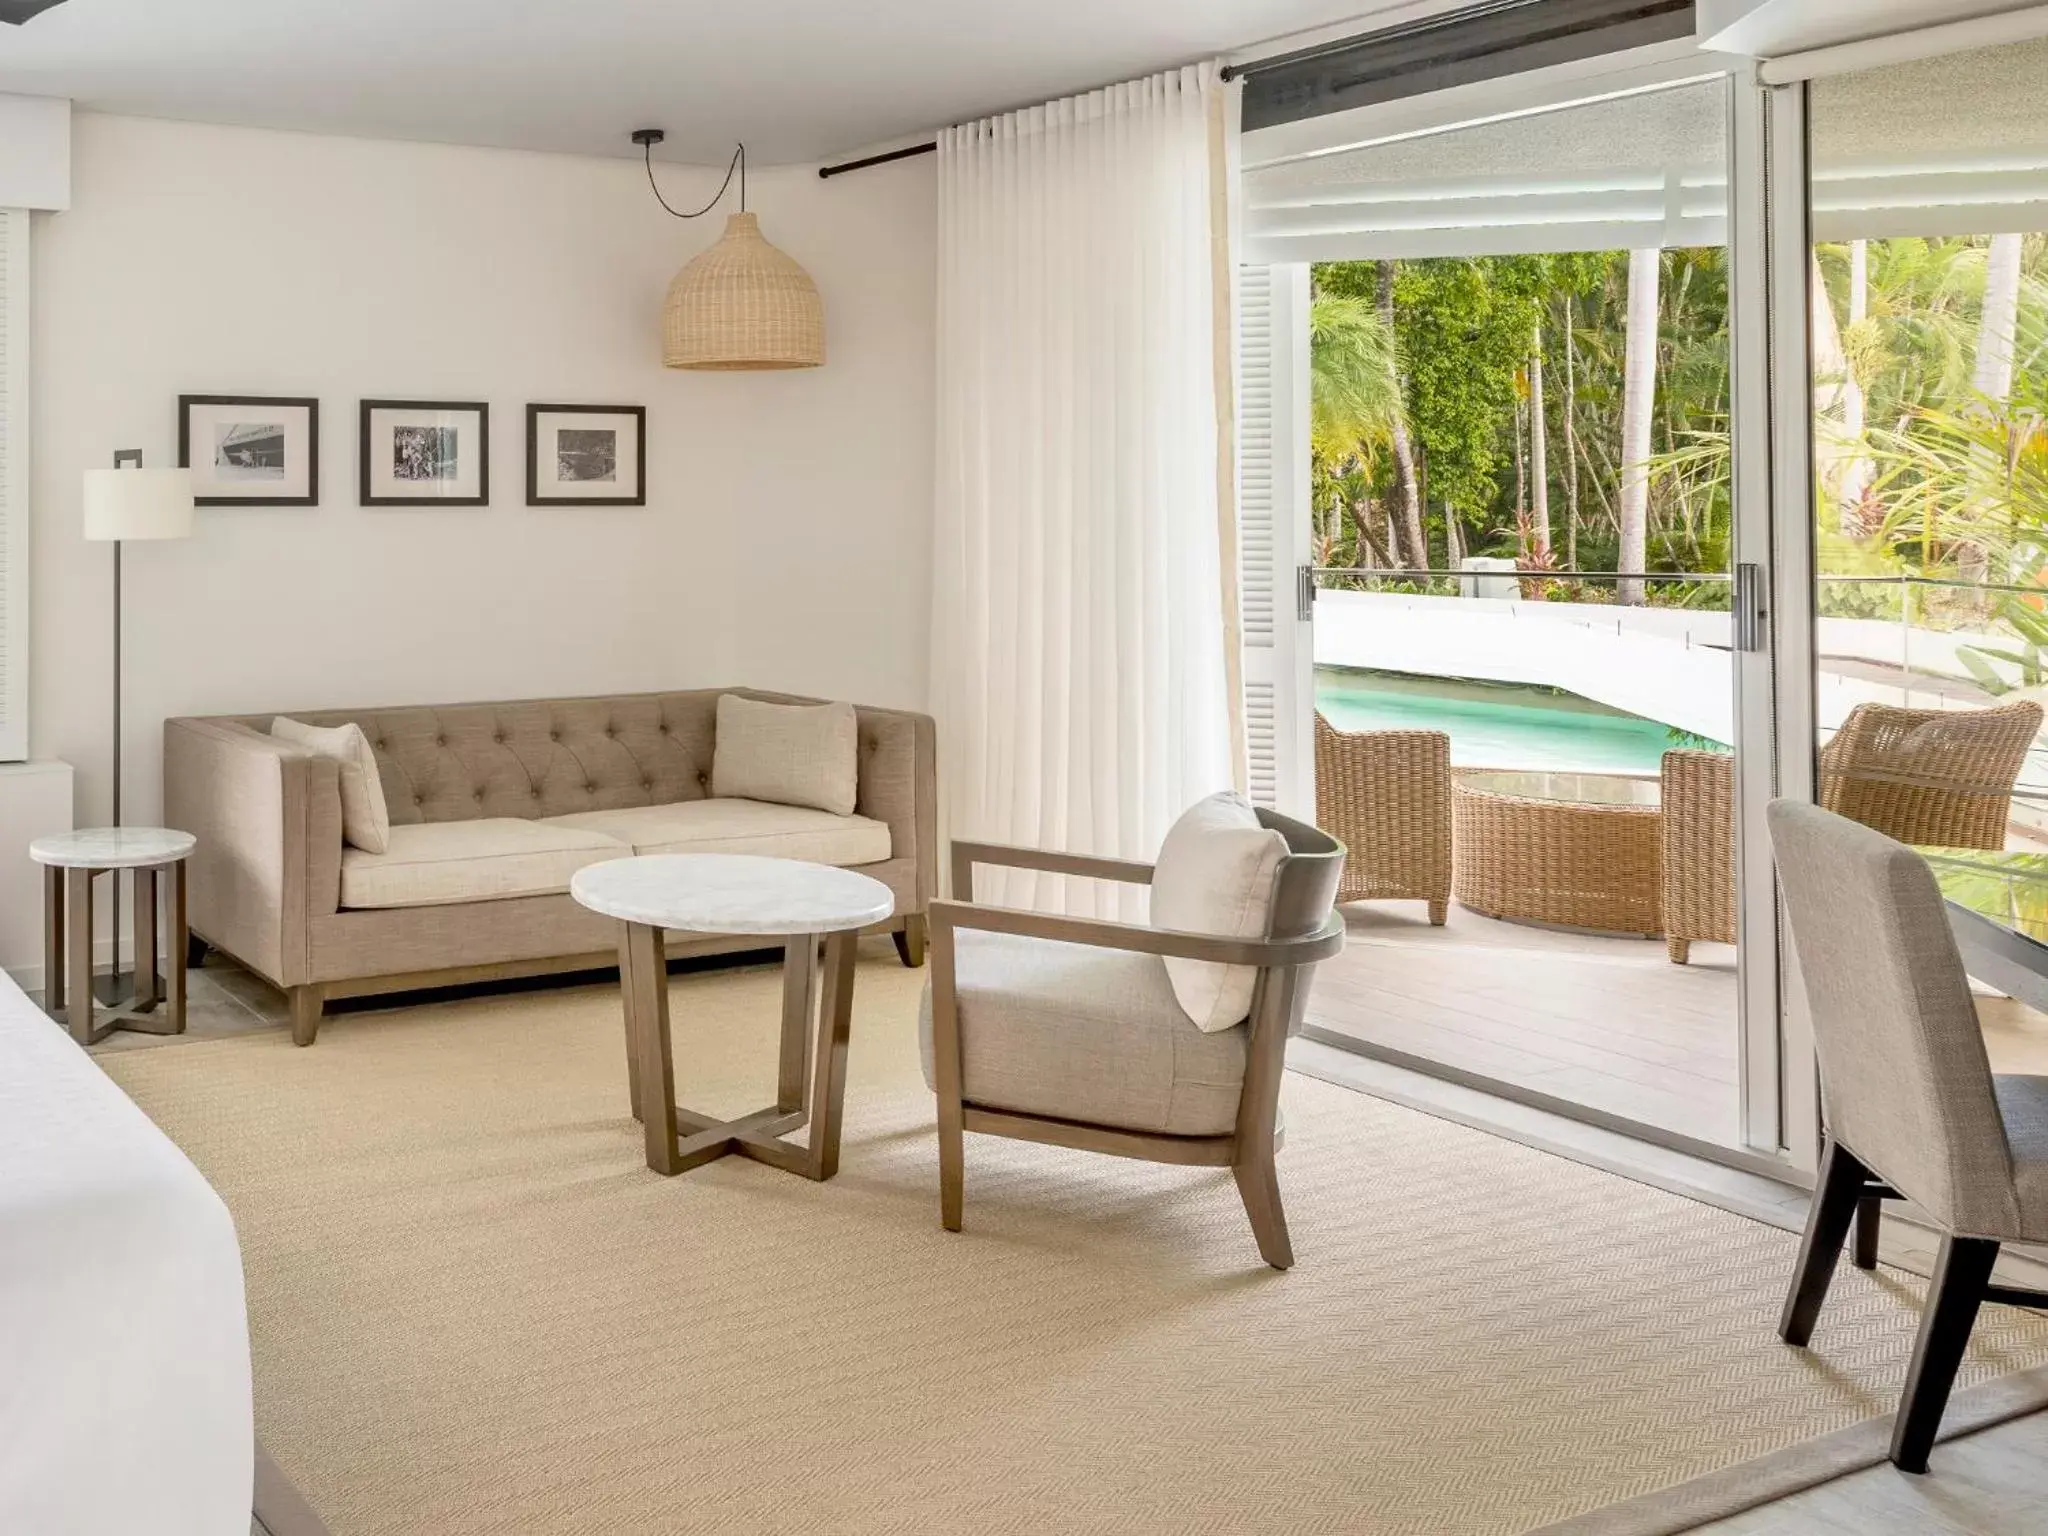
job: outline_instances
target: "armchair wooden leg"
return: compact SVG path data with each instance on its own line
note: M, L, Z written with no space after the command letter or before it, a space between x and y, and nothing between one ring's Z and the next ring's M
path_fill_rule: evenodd
M185 948L185 963L188 969L197 969L203 966L206 957L210 950L208 943L197 935L188 933Z
M903 927L891 935L903 966L914 969L924 966L927 940L927 920L921 912L906 915Z
M2001 1245L1989 1239L1945 1237L1939 1252L1893 1432L1889 1458L1902 1471L1924 1474L1946 1404Z
M1781 1318L1780 1335L1788 1343L1802 1348L1808 1344L1869 1175L1867 1167L1830 1137L1826 1142L1793 1279Z
M1271 1144L1269 1138L1264 1147L1254 1149L1232 1168L1261 1255L1271 1267L1284 1271L1293 1265L1294 1257L1278 1184Z
M321 989L316 984L289 988L293 1040L295 1045L303 1047L314 1043L320 1026L324 1005Z
M964 1108L957 1099L949 1100L941 1094L938 1110L938 1130L942 1227L948 1231L958 1232L962 1229L964 1197Z

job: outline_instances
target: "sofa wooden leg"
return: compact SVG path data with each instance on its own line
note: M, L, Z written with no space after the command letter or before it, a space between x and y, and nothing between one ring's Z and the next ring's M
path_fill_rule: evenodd
M1278 1184L1272 1149L1269 1143L1233 1166L1233 1172L1262 1257L1275 1269L1285 1270L1293 1265L1294 1257Z
M903 927L891 935L902 963L909 968L919 968L925 963L927 920L922 914L910 914L905 917Z
M1433 899L1428 902L1428 917L1431 925L1441 927L1447 923L1448 899Z
M289 988L293 1040L295 1045L303 1047L314 1043L320 1026L324 1002L319 986L309 985Z

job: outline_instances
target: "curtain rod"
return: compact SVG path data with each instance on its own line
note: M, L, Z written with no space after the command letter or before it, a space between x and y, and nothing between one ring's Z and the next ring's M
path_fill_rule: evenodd
M822 179L828 179L843 174L935 152L938 146L935 141L910 146L846 162L821 166L817 175Z

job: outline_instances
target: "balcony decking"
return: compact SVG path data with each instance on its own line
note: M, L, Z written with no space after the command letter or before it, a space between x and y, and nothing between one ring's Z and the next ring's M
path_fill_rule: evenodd
M1720 1145L1739 1145L1737 989L1733 946L1695 943L1689 966L1672 965L1661 941L1591 935L1493 919L1452 904L1446 927L1429 927L1420 903L1356 903L1344 908L1351 937L1343 953L1320 968L1310 997L1309 1023L1383 1047Z

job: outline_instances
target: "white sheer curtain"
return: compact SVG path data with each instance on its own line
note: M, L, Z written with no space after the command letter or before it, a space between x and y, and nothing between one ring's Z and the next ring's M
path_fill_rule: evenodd
M939 138L938 445L932 693L940 731L940 770L948 835L1149 860L1172 819L1192 801L1236 781L1229 647L1236 634L1227 443L1231 266L1227 247L1228 103L1215 65L1190 68L949 130ZM982 872L982 898L1128 918L1143 912L1141 891Z

